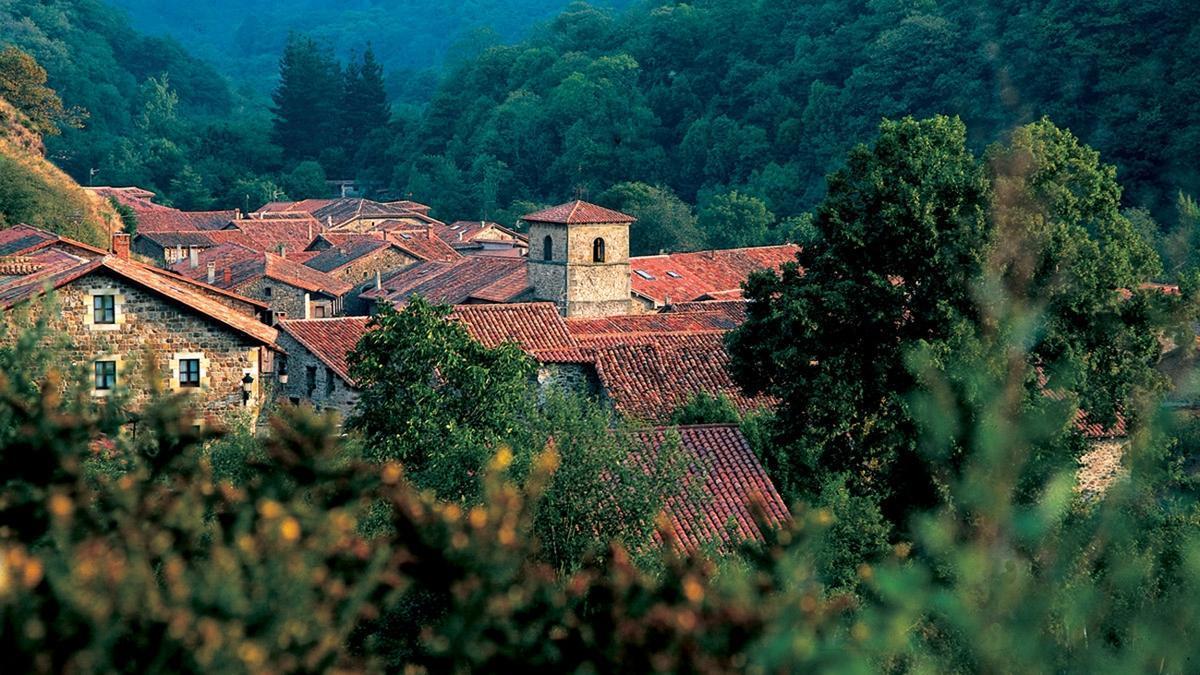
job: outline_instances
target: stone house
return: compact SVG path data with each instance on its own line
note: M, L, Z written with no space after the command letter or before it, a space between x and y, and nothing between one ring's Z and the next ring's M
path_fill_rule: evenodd
M269 306L275 317L321 318L342 315L345 300L354 288L348 283L283 256L256 251L239 244L223 244L170 266L171 271L194 280L201 281L262 302Z
M449 225L438 223L431 226L436 236L461 253L467 255L479 255L521 257L527 256L529 245L527 236L493 222L485 221L457 221Z
M316 220L327 231L342 231L365 232L376 230L380 224L390 221L402 222L411 227L423 227L428 224L439 222L428 216L429 207L415 202L406 201L385 203L359 198L341 198L337 199L309 199L293 202L274 202L264 205L255 214L260 217L277 217L283 214L304 214Z
M433 260L450 261L459 258L459 254L439 240L427 235L392 234L378 232L369 234L347 233L325 233L312 242L306 252L314 254L303 263L307 266L340 279L354 287L345 301L344 310L347 315L368 315L371 304L358 296L378 285L383 277L392 275L417 263Z
M279 323L279 345L288 354L280 364L280 373L286 373L277 389L277 397L293 404L307 403L319 411L335 411L343 420L351 414L358 399L356 386L349 374L347 356L367 329L369 317L343 317L339 318L300 320L286 320Z
M45 319L51 338L63 340L67 362L82 370L97 399L124 392L135 409L146 402L156 388L188 394L200 417L210 420L237 409L257 410L263 400L264 384L274 378L277 331L261 321L261 306L221 290L129 259L129 236L116 235L112 253L60 238L53 245L35 250L28 249L0 258L0 308L10 329L6 334L11 340L16 329L38 318Z

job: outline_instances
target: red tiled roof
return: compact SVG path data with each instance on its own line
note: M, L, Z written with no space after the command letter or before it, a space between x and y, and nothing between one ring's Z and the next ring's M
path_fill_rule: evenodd
M709 300L674 304L668 307L665 311L672 313L703 312L714 312L722 314L729 320L739 325L745 321L747 315L748 301L741 299L731 300Z
M0 231L0 255L19 255L28 253L56 242L58 238L55 234L27 225L20 224Z
M777 268L787 262L794 262L801 247L791 244L786 245L658 255L631 258L631 284L633 292L661 304L688 302L704 298L727 299L731 296L740 298L740 287L751 273L760 269Z
M580 200L576 200L527 215L522 218L523 221L556 224L588 224L633 223L637 218L622 213Z
M137 230L139 234L204 230L219 230L224 228L240 214L237 210L189 212L162 207L139 212L137 216Z
M318 220L305 214L298 213L272 217L252 217L231 221L223 231L236 231L241 236L229 235L234 241L257 251L278 253L280 245L284 246L286 252L297 252L305 250L315 237L321 233L323 228Z
M207 266L211 261L216 266L214 284L227 289L235 289L262 277L270 278L310 292L320 292L335 296L343 296L353 290L353 286L335 277L286 258L253 250L239 244L230 243L214 247L199 253L197 266L192 268L190 260L183 260L171 266L171 271L191 279L200 280L207 278ZM229 270L229 277L226 281L225 270Z
M726 351L724 335L704 333L644 336L637 340L595 347L596 373L617 410L633 418L656 422L666 422L676 410L696 394L724 394L740 412L748 412L773 405L773 401L763 396L752 398L742 393L728 371L730 360Z
M388 240L411 255L421 260L430 261L452 262L462 257L459 253L446 243L437 237L427 228L418 232L399 231L388 234Z
M143 213L153 211L175 211L170 207L156 204L151 201L156 195L151 191L136 187L89 186L84 189L104 199L113 199L119 203L134 210L139 216Z
M646 334L723 334L737 327L741 322L732 318L725 311L694 311L633 315L622 315L593 318L568 318L565 322L572 335L582 343L589 345L620 343L629 343Z
M525 261L518 259L468 256L453 262L424 262L401 271L382 282L382 289L373 289L360 296L369 300L384 299L395 304L404 304L412 295L421 295L434 303L463 304L473 299L488 302L507 302L515 299L527 290L528 284Z
M335 318L296 320L287 320L280 322L279 328L296 340L351 386L356 386L349 374L347 356L357 345L362 336L367 332L370 317L343 317Z
M789 511L741 431L734 425L696 425L676 427L681 451L689 461L688 473L679 493L667 497L664 510L680 547L685 552L696 552L711 542L726 545L750 541L764 541L764 535L756 522L752 505L757 498L767 525L778 529L792 520ZM655 454L672 438L670 429L660 428L636 433L644 452Z
M117 276L197 312L214 321L266 345L273 346L277 336L276 331L252 316L233 311L208 295L191 282L153 267L111 255L105 255L91 259L75 258L75 264L48 267L28 276L14 278L0 283L0 307L6 309L63 286L85 275L102 270Z
M508 238L527 246L528 241L527 236L516 232L496 223L487 221L457 221L448 225L442 223L433 226L434 234L451 246L470 245L478 240L499 241Z
M578 353L579 346L571 335L553 303L524 303L523 304L459 305L454 307L451 316L462 323L473 337L487 347L495 347L508 342L514 343L537 359L544 354L556 361L571 353Z
M413 202L402 202L382 203L360 198L342 198L338 199L310 199L293 202L271 202L260 208L255 214L267 216L286 213L307 213L330 228L338 228L357 219L366 218L374 219L395 216L399 217L410 216L426 220L429 207Z
M304 262L305 265L326 273L332 273L363 258L368 257L386 249L390 244L377 236L358 234L351 235L327 233L321 237L333 245L323 250L309 251L315 254Z
M724 344L723 335L710 333L647 335L635 340L595 346L597 375L617 410L635 419L658 422L665 421L694 395L705 393L712 395L724 394L741 413L772 406L774 402L766 397L747 397L733 381L728 371L729 357Z

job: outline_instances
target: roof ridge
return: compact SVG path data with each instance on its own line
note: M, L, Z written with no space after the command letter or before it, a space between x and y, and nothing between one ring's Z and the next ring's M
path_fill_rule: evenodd
M739 423L704 423L702 424L680 424L662 425L640 428L642 429L634 429L634 432L651 430L654 431L679 430L708 429L723 428L740 429Z

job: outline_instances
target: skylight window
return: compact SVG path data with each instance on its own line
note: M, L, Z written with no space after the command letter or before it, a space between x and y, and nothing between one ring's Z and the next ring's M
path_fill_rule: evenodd
M642 278L646 280L655 280L656 278L650 273L643 270L635 270L635 273Z
M667 274L670 277L676 279L682 279L683 277L682 275L674 271L668 271Z

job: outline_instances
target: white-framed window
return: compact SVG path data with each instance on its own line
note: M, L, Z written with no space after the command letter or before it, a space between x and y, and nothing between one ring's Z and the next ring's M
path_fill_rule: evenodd
M118 289L112 288L89 289L86 301L84 322L88 329L95 331L108 331L119 330L125 322L124 309L124 296Z
M112 395L121 383L122 372L124 368L123 359L115 355L102 355L96 357L92 363L92 391L95 396L104 397Z
M209 359L202 353L177 353L172 356L170 364L170 386L172 390L183 391L206 390L209 385Z

